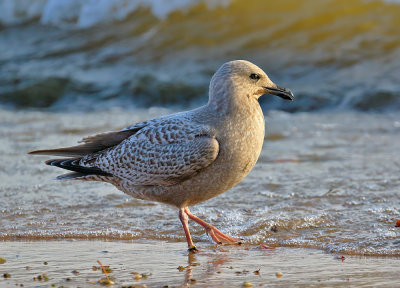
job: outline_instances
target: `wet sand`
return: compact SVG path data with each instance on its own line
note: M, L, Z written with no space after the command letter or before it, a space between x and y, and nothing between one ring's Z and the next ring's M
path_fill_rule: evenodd
M23 241L19 242L1 242L0 257L6 258L7 263L0 265L1 276L0 287L16 287L22 285L26 287L96 287L101 286L98 281L105 278L100 270L93 271L93 266L99 266L97 259L113 270L109 274L116 282L112 287L188 287L243 287L245 282L249 282L255 287L378 287L396 287L400 284L398 275L400 259L395 257L374 257L352 256L337 254L331 254L312 249L280 247L274 250L265 250L253 245L215 247L205 243L199 243L203 251L195 254L187 253L184 248L185 244L180 242L150 241L113 241L109 242L97 241L44 241L30 242ZM134 272L146 275L141 279L136 281ZM44 273L49 280L33 280ZM7 279L2 278L4 273L9 273L11 277Z

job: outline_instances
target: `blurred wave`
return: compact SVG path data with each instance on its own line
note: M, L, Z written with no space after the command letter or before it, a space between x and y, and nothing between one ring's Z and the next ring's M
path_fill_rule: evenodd
M43 24L51 24L62 27L66 25L74 26L77 28L86 28L94 26L98 24L121 20L125 19L129 14L141 8L146 8L150 9L153 15L159 18L164 18L174 11L183 11L197 4L202 3L206 4L210 9L219 6L227 6L232 0L207 0L203 1L199 0L103 0L24 0L3 0L0 4L0 21L6 25L13 25L36 20Z
M256 63L266 71L274 82L292 88L298 100L289 105L271 97L264 97L262 104L269 108L291 110L349 109L382 111L400 109L400 39L398 31L400 24L400 1L336 0L315 1L311 0L256 1L176 0L169 1L155 0L1 0L0 5L0 103L14 107L50 107L54 109L95 109L113 106L147 106L190 103L194 101L206 101L208 82L212 74L223 62L233 59L247 59Z

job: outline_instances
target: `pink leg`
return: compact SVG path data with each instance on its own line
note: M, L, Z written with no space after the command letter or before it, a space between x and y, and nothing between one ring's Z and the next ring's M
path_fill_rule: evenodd
M185 207L184 210L188 217L205 228L207 234L210 235L214 242L218 244L241 244L240 240L242 239L232 237L225 234L220 231L215 227L199 218L191 213L188 208L189 207Z
M182 207L179 211L179 218L182 224L184 230L188 245L189 251L196 251L197 249L193 242L189 231L188 222L188 216L185 212L183 208Z
M261 244L260 247L261 248L267 249L271 249L272 250L276 248L274 247L272 247L265 244Z

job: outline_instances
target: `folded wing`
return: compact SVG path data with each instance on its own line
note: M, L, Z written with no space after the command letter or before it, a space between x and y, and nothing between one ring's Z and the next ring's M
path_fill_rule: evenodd
M195 175L210 165L218 157L219 146L218 142L214 137L212 132L206 127L193 124L192 125L182 122L174 120L168 120L161 123L153 123L145 127L129 138L123 141L118 145L100 152L88 155L84 157L80 160L80 165L84 167L95 167L116 177L130 181L134 185L146 185L167 186L179 183Z
M104 133L82 139L83 144L75 146L53 149L33 151L29 154L37 154L63 156L67 158L47 160L46 164L73 171L73 173L59 176L58 179L77 179L96 180L101 179L102 181L123 179L129 181L134 185L150 185L167 186L176 184L192 177L207 167L217 158L219 150L219 144L210 128L206 126L192 123L187 119L165 118L139 123L120 131ZM107 177L105 178L89 178L94 175Z

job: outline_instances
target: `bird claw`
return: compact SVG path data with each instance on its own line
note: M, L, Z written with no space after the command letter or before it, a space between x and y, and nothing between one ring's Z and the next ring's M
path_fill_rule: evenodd
M199 251L196 246L194 246L189 248L188 247L188 251L192 253L195 253Z
M227 235L218 230L216 227L202 220L196 216L191 213L187 207L183 208L182 207L181 213L186 213L186 215L197 223L204 227L205 230L207 235L211 237L214 242L218 245L231 245L236 244L241 245L243 239L235 238ZM188 243L190 243L189 241L188 239Z
M243 243L239 240L243 240L241 239L235 238L227 235L221 232L216 228L212 226L211 227L207 227L206 230L207 234L213 239L213 241L219 245L232 245L236 244L240 245Z

